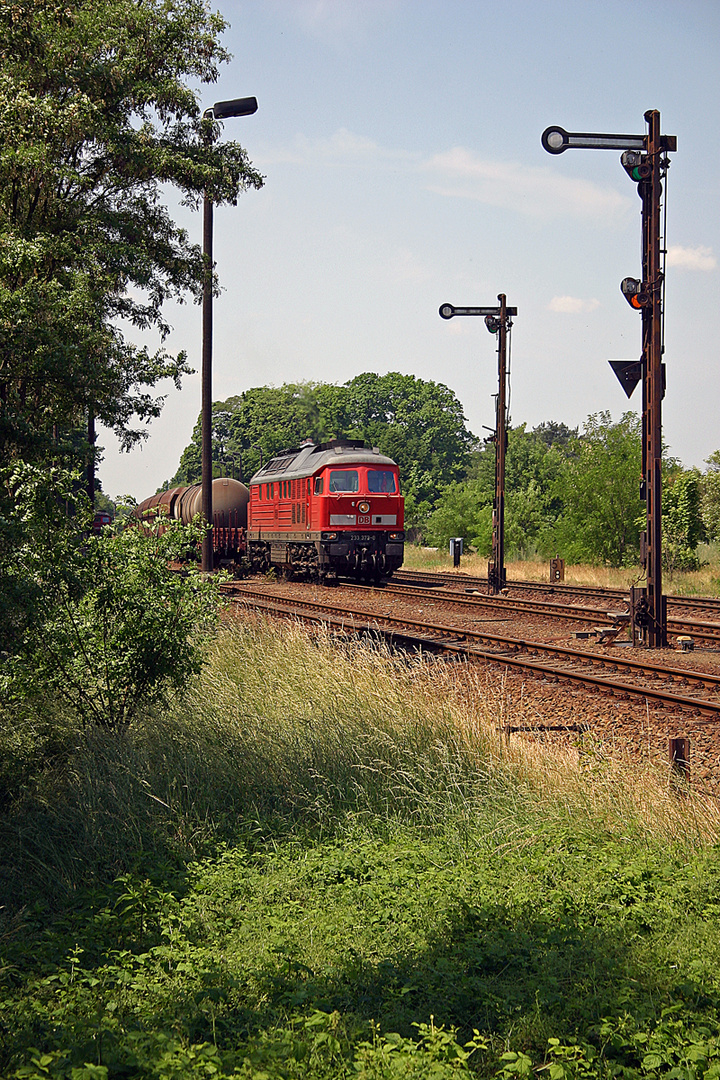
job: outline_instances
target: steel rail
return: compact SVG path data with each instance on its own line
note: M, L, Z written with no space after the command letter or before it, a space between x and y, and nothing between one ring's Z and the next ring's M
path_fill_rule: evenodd
M611 611L555 601L530 600L479 594L465 595L458 592L439 592L433 589L426 590L418 586L402 585L391 581L382 586L382 592L428 602L438 602L458 607L473 606L509 613L514 612L529 615L570 620L587 623L602 620L607 623L617 622L625 617L629 618L628 610ZM699 640L720 646L720 623L704 622L689 618L674 618L668 620L668 630L675 635L690 634ZM346 583L346 587L358 589L373 589L377 586Z
M562 583L513 580L509 579L506 583L507 590L530 591L583 598L616 599L627 603L629 596L628 590L588 586L575 586ZM449 588L468 587L487 588L487 578L463 574L402 570L398 570L393 573L392 583L409 585L414 582L418 585L426 583L430 586L445 586ZM720 616L720 597L667 595L668 608L695 608L706 609Z
M325 623L345 631L373 633L387 637L392 641L454 653L585 685L617 695L626 695L717 716L720 712L720 675L654 664L650 660L621 658L553 644L509 637L484 631L353 609L323 601L277 595L264 590L231 585L233 601L274 614ZM684 694L638 682L623 681L587 670L589 666L636 678L662 679L719 693L716 700ZM542 655L555 657L555 663L535 658ZM495 646L495 650L480 648L481 642ZM586 670L563 666L563 662L580 666Z

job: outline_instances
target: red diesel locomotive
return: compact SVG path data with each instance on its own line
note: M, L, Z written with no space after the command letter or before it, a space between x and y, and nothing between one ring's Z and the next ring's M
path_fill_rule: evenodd
M252 565L261 568L276 567L289 575L323 579L337 575L375 579L388 576L402 564L404 551L404 500L400 492L398 466L391 459L357 441L338 439L318 445L310 443L275 456L250 479L248 543Z
M216 564L230 562L258 572L273 568L288 577L328 580L343 576L375 580L390 576L404 561L404 500L400 492L398 466L393 460L357 441L339 439L318 445L308 442L298 448L285 450L268 461L250 480L249 489L237 481L224 478L213 480L213 546ZM188 522L201 510L200 484L160 493L139 504L134 514L140 519L166 517Z

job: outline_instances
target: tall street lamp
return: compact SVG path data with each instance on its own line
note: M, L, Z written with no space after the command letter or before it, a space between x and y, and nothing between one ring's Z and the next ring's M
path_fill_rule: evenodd
M203 211L203 250L204 272L202 311L202 352L201 457L202 465L201 484L202 514L206 529L203 535L202 552L202 571L207 574L213 570L212 526L213 522L212 495L212 324L213 232L213 201L205 193ZM218 102L204 111L203 118L209 121L254 114L258 106L255 96ZM208 145L213 141L212 127L208 124L204 138Z

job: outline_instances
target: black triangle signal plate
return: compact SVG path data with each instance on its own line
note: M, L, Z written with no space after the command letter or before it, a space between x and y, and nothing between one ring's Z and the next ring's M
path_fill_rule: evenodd
M636 386L642 377L642 366L641 361L610 360L609 363L620 383L628 398L630 398Z

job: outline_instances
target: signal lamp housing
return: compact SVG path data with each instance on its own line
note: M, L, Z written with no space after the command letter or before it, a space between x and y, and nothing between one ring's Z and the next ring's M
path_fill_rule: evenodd
M485 318L485 324L488 330L491 334L495 334L499 331L501 323L497 317L493 315L487 315Z
M649 178L651 174L652 169L647 157L636 151L630 150L626 150L621 156L620 160L623 167L630 177L636 182L640 182Z
M620 289L622 293L631 307L636 310L640 310L645 307L650 303L650 297L648 289L642 282L635 278L627 277L621 281Z

